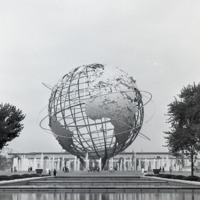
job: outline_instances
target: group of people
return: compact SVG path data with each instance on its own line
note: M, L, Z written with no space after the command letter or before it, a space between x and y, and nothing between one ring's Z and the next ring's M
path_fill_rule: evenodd
M100 170L99 166L96 166L92 167L94 166L90 166L88 170L88 172L99 172Z
M53 176L56 176L57 174L57 170L55 168L53 171ZM48 174L51 175L51 170L49 170Z
M11 168L11 172L17 172L17 170L15 166Z
M28 172L31 172L32 171L32 167L29 167L28 170Z
M114 172L116 170L112 167L110 167L109 170L109 172Z
M66 167L63 167L63 171L65 172L69 172L69 171L68 167L64 166Z

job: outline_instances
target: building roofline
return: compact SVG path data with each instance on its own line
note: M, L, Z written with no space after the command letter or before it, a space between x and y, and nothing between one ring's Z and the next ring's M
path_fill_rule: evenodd
M9 152L8 155L20 155L18 154L24 155L22 154L26 155L30 155L43 154L48 155L53 154L57 155L61 154L59 155L64 155L68 154L72 155L72 154L66 151L67 152ZM171 155L171 153L167 152L122 152L116 155L134 155L132 154L141 155L153 155L151 154L158 155L167 155L165 154Z

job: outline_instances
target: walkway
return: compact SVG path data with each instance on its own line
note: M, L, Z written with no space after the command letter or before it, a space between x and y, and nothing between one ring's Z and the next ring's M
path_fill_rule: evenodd
M172 191L183 190L200 190L200 185L194 185L193 183L184 181L182 183L181 181L177 182L172 180L147 177L142 176L141 172L116 172L112 173L105 171L93 173L94 172L73 172L69 173L59 172L56 177L50 176L52 177L38 178L32 178L24 180L10 181L4 182L4 184L0 186L0 191L42 191L55 192L59 191L72 192L123 192L154 191L159 192L168 190Z

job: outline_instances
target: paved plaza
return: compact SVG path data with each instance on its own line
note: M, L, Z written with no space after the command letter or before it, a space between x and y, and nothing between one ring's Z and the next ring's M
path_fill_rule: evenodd
M21 191L38 192L38 191L43 192L74 192L120 192L139 192L143 191L145 192L149 191L160 192L170 191L174 192L178 190L183 191L188 190L192 191L193 190L199 192L200 188L200 184L199 182L180 180L169 179L154 177L149 177L145 176L140 172L120 172L113 172L103 171L94 173L92 172L68 172L70 173L59 172L56 177L52 176L37 177L31 178L27 178L14 180L2 181L0 184L0 191L5 192ZM11 172L8 172L7 175L11 174Z
M142 172L138 171L118 171L110 172L108 171L92 172L83 171L73 172L74 171L66 173L62 171L58 171L57 176L67 176L82 175L86 175L91 176L97 174L100 176L102 175L103 176L112 174L114 176L126 175L135 176L143 176L144 174ZM18 175L25 174L34 174L37 172L33 171L31 172L25 171L19 171L15 172L7 171L0 171L0 175L7 175L20 174ZM192 174L188 171L175 171L171 173L171 174L176 175L180 175L189 176ZM200 177L200 172L194 172L194 175ZM164 171L166 172L160 172L166 174L170 174L170 172L168 171ZM153 174L152 170L146 173L149 174ZM43 172L43 174L48 174L45 172Z

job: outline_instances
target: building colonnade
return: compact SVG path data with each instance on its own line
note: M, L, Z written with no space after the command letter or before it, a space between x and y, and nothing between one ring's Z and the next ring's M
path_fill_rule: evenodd
M81 164L80 159L75 156L65 157L67 156L58 156L50 155L46 156L42 153L39 155L33 156L25 155L21 155L13 157L13 168L16 168L17 171L27 171L31 167L32 171L39 168L47 171L55 169L59 171L63 170L65 166L71 171L77 171L88 170L90 166L99 166L100 171L102 162L101 157L100 159L92 160L86 156L85 160L85 169ZM174 171L180 171L183 167L183 163L178 162L177 158L169 158L169 156L164 157L160 158L142 158L135 156L129 157L117 156L108 160L106 165L106 169L110 169L110 168L114 169L118 171L138 171L142 170L147 171L151 171L154 169L161 169L164 171L170 171L170 167Z

